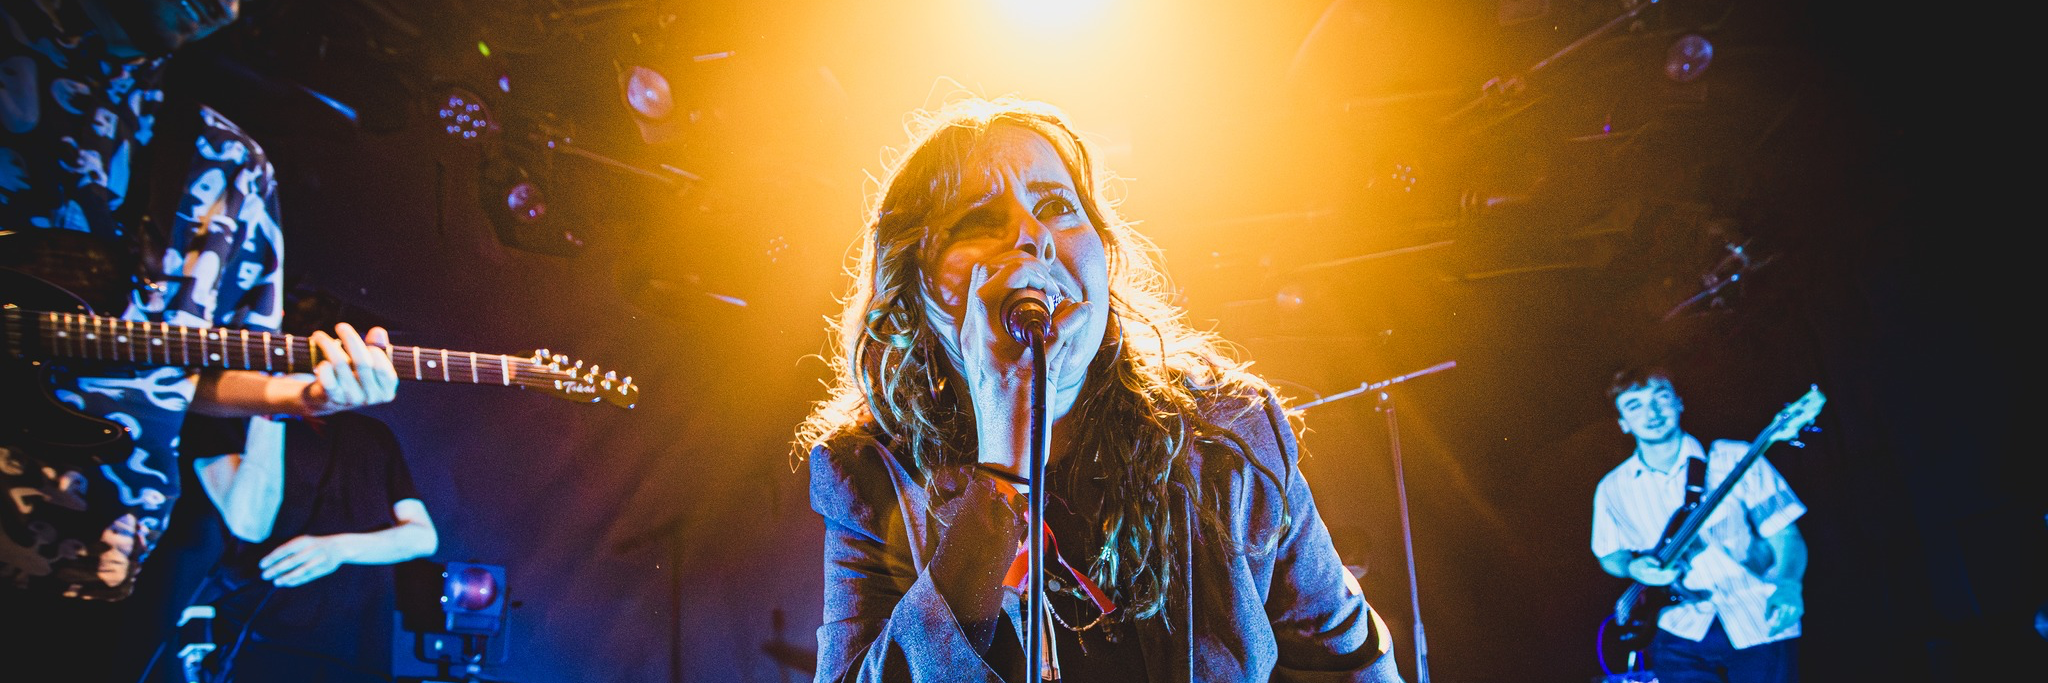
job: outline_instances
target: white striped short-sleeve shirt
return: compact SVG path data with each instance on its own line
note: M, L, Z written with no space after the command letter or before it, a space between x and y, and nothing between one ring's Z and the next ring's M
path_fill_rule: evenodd
M1807 510L1775 468L1760 456L1706 521L1699 534L1708 547L1693 559L1681 583L1688 588L1710 591L1710 599L1666 608L1657 622L1663 630L1694 641L1702 639L1718 615L1731 644L1738 649L1799 636L1799 624L1775 633L1768 632L1765 601L1777 589L1756 574L1768 566L1745 567L1744 563L1770 557L1765 538L1784 529ZM1596 488L1591 547L1597 558L1622 550L1645 552L1655 549L1670 519L1683 502L1687 458L1702 456L1702 444L1689 434L1683 437L1680 458L1668 473L1648 467L1639 456L1632 456L1604 476ZM1707 492L1717 488L1746 453L1748 442L1719 440L1707 454Z

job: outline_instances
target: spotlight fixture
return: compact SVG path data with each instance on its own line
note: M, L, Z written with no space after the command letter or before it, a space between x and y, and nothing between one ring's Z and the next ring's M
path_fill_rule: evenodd
M515 159L520 150L508 149L484 154L481 159L478 180L478 196L480 207L489 219L501 243L511 247L550 255L567 257L581 253L585 243L575 232L580 223L573 206L564 206L559 192L562 179L552 172L553 166L544 159Z
M507 209L515 220L527 223L539 222L546 214L547 206L540 187L530 180L520 180L507 191L505 201Z
M487 103L477 93L461 87L450 87L436 103L438 123L444 132L451 137L466 141L474 140L497 130L498 126Z
M498 633L504 625L506 600L504 596L506 571L503 566L460 562L439 563L427 562L409 562L400 566L398 573L398 606L405 629L419 633L445 633L489 636Z
M623 87L625 100L628 106L636 115L651 120L662 120L669 116L674 106L669 82L661 73L642 66L634 66L623 75Z
M1674 82L1687 83L1697 79L1711 64L1713 57L1713 46L1707 39L1696 34L1687 34L1675 41L1667 51L1664 67L1664 74Z

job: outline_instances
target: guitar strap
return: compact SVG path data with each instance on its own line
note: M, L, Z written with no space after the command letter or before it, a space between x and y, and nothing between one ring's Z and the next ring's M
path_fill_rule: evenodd
M1690 456L1687 460L1686 473L1685 497L1682 505L1671 517L1657 547L1662 548L1671 541L1684 521L1701 502L1706 488L1706 477L1707 463L1703 458Z
M1701 457L1689 457L1687 465L1687 481L1685 489L1686 493L1683 508L1689 511L1697 507L1701 501L1706 488L1706 478L1707 462Z

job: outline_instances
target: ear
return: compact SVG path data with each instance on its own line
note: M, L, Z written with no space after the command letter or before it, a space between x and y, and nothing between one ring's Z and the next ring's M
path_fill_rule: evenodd
M1617 424L1621 432L1625 434L1632 434L1628 425L1625 419L1617 418Z

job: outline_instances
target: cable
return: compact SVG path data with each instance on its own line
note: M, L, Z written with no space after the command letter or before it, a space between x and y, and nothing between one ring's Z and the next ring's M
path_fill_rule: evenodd
M220 658L219 683L229 683L232 679L233 666L241 648L247 640L257 616L261 614L263 608L276 593L276 583L267 583L263 596L251 610L249 618L244 623L235 640Z

